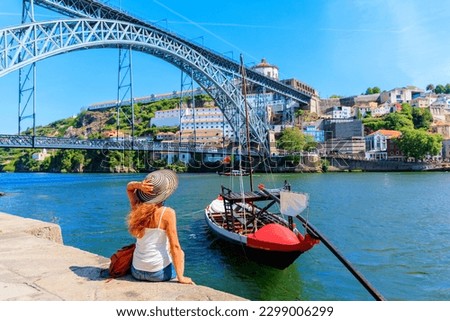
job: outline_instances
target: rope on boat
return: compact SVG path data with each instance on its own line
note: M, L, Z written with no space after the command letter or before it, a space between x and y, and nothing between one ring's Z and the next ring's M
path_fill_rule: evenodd
M365 288L377 301L386 301L382 294L378 292L360 272L351 264L335 246L312 225L304 218L300 215L295 216L301 221L303 225L306 229L309 234L315 238L319 239L341 262L352 274ZM261 188L261 190L273 199L279 203L280 199L274 195L264 188Z

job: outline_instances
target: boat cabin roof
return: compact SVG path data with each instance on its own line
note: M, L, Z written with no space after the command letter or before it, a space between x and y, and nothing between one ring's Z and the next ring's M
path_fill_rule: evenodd
M222 187L222 191L221 196L226 200L232 203L241 202L244 197L246 202L264 201L271 200L272 200L272 198L266 194L260 191L248 191L243 193L241 192L234 192L227 188L223 186ZM271 193L275 196L279 197L280 191L279 189L275 189L277 190L272 190Z

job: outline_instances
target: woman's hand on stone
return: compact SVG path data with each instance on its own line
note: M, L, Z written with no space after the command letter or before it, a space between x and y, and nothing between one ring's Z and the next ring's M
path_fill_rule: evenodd
M183 277L185 276L178 278L178 282L182 284L190 284L195 285L195 284L192 280L191 278L187 277Z

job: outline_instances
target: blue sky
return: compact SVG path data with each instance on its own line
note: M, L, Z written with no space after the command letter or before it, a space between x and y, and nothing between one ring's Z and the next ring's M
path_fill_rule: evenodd
M377 86L384 90L410 85L415 85L424 88L428 84L450 83L450 43L447 38L450 28L450 4L444 1L432 0L328 0L294 0L260 1L224 0L215 1L137 0L103 0L115 7L119 7L143 19L160 25L235 59L242 53L248 65L258 63L263 57L280 68L280 78L296 78L314 87L323 98L336 94L347 96L363 93L369 87ZM80 109L94 103L116 99L117 89L118 51L114 49L97 49L69 53L37 62L37 124L41 125L79 113ZM169 92L180 89L180 72L170 65L154 57L133 52L134 97ZM17 133L18 71L0 78L0 134L12 134ZM22 0L1 0L0 5L0 28L20 25ZM58 18L57 14L37 8L36 15L37 20L49 20ZM32 126L30 121L22 126Z

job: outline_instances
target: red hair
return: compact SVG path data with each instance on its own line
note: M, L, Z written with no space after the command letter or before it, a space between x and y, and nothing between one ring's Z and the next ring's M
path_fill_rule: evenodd
M144 236L145 232L145 228L148 228L154 220L154 214L157 208L158 207L154 204L147 203L143 203L138 205L135 209L130 212L128 216L128 228L130 233L135 237L140 238Z

